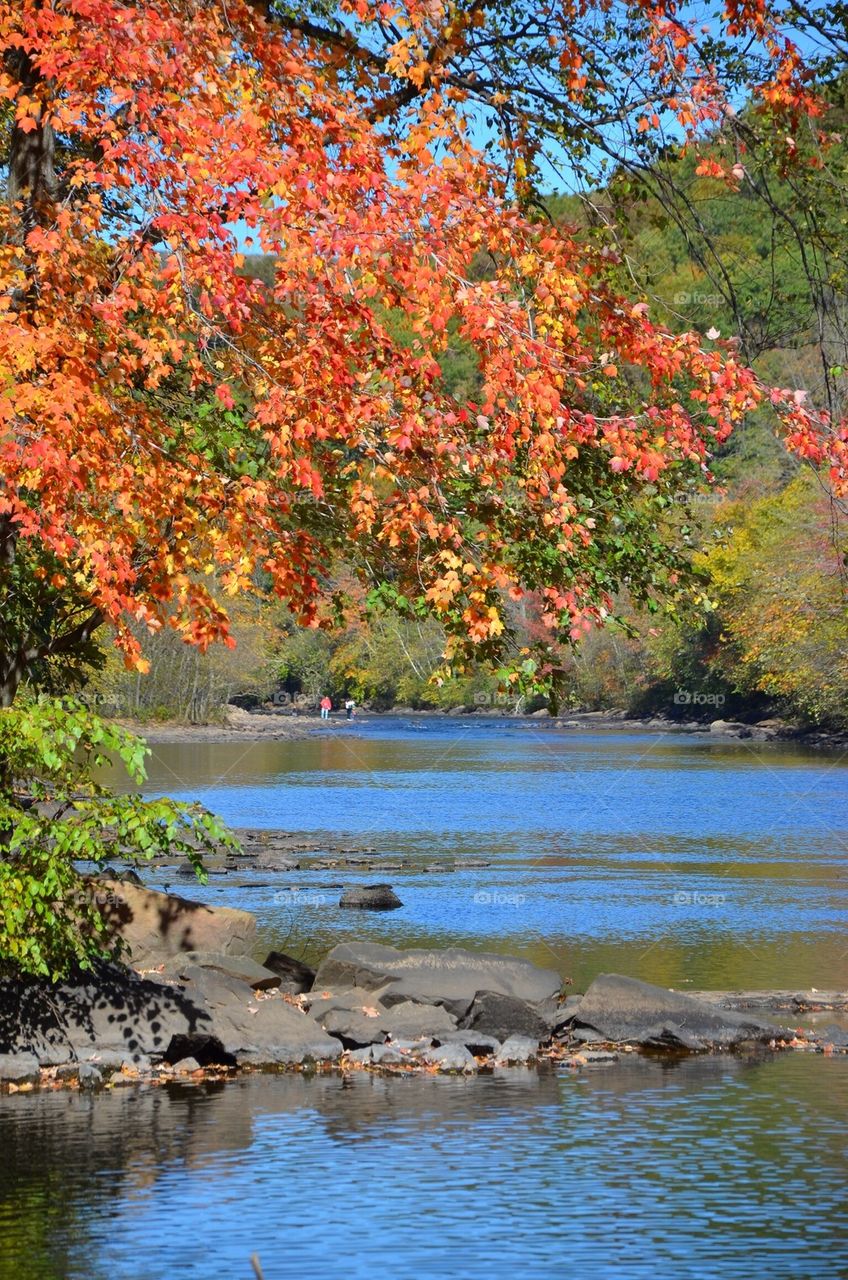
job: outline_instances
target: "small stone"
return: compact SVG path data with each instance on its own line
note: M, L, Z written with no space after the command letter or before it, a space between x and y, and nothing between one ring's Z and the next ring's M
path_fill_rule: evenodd
M423 1056L426 1063L437 1066L439 1072L459 1072L469 1074L476 1073L478 1069L477 1064L472 1054L463 1045L455 1044L446 1044L429 1049Z
M539 1047L539 1041L532 1038L518 1035L513 1035L507 1038L496 1055L495 1060L497 1065L526 1065L537 1059Z
M172 1065L171 1070L177 1074L191 1074L202 1069L200 1064L192 1055L181 1059Z

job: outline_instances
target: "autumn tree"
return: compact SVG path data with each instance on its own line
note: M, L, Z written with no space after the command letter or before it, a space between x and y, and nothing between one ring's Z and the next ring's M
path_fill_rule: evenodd
M356 0L309 14L259 0L0 0L0 86L7 192L0 219L0 694L9 727L19 689L53 677L107 623L129 665L142 666L138 630L172 626L189 644L232 643L225 602L242 591L273 590L304 622L320 622L332 564L344 556L386 605L439 618L451 653L468 644L488 658L503 644L505 600L536 590L552 637L574 636L607 613L622 586L637 600L676 589L685 566L667 533L668 493L706 478L710 452L767 393L733 348L655 324L645 301L624 298L614 254L534 214L532 183L549 84L567 107L560 139L573 132L587 157L603 131L620 127L647 138L673 118L679 139L696 148L703 130L722 120L741 81L782 137L819 113L796 48L760 4L730 3L707 41L669 1L546 7L535 14L499 4ZM780 389L771 393L791 446L843 484L846 430ZM54 704L44 723L46 791L61 791L69 743L99 741L95 726L62 727L67 708ZM441 361L452 335L473 358L479 395L472 405L451 397ZM13 784L4 786L0 825L21 859L36 854ZM20 922L28 884L9 863L1 868ZM244 273L243 250L275 259L270 283ZM481 109L493 118L488 142L477 144ZM716 39L729 56L710 57Z
M479 70L454 71L500 19L481 5L356 6L335 23L336 38L253 0L223 6L76 0L47 5L26 0L1 9L9 194L3 217L1 350L9 376L0 390L3 598L13 595L13 566L25 565L27 579L88 602L88 614L62 614L52 635L4 635L1 694L7 704L32 666L108 621L130 663L139 657L131 621L156 629L168 621L194 644L228 637L223 598L265 579L306 621L314 618L330 558L343 546L373 581L396 580L408 597L426 601L454 635L496 647L504 595L535 586L544 593L551 628L567 633L603 612L620 582L645 594L676 574L652 497L684 472L702 475L711 443L725 436L762 393L735 357L690 334L669 335L611 288L608 261L564 229L540 225L517 210L509 183L527 163L513 124L501 166L474 149L468 120L483 91ZM690 134L720 114L725 90L703 63L697 40L674 13L636 3L625 10L657 94ZM758 90L764 101L777 85L787 114L811 110L795 55L759 9L733 10L726 39L758 42L771 75ZM533 31L534 66L553 65L582 113L598 112L599 83L574 37L567 8L548 15L544 63ZM444 390L439 359L450 328L475 352L482 389L479 404L459 407ZM239 246L248 242L277 259L273 285L244 277ZM652 103L626 103L626 113L653 129ZM411 339L393 340L383 316L401 315ZM490 276L472 279L468 265L482 253L493 263ZM365 59L362 40L383 50Z

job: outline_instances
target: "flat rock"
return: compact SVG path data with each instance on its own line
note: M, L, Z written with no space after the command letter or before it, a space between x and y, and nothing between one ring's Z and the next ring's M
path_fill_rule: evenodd
M194 967L216 971L247 984L254 990L269 990L280 986L281 980L279 974L259 964L248 956L230 956L225 953L204 951L188 951L170 960L165 967L165 973L171 973L177 976L181 976Z
M167 957L187 951L205 951L245 956L252 952L256 937L256 920L250 913L232 908L213 908L177 895L162 893L121 880L98 880L92 882L108 931L112 936L119 935L128 944L132 963L138 967L153 967Z
M484 991L475 996L463 1021L463 1027L493 1036L503 1042L516 1035L528 1037L538 1042L550 1038L551 1024L538 1013L536 1009L525 1001L501 993Z
M345 889L338 904L342 908L347 908L367 910L393 910L399 908L403 905L389 884L377 884L366 886L353 886Z
M556 1000L561 984L560 975L553 971L539 968L524 960L483 952L474 952L458 948L401 950L376 943L350 942L336 945L318 968L314 989L355 986L381 990L380 999L385 1004L408 1000L443 1005L458 1017L464 1017L478 991L488 991L514 997L534 1006L544 1018L555 1019Z
M201 1070L201 1064L192 1056L188 1056L173 1063L171 1069L177 1074L191 1074Z
M378 1019L381 1030L386 1032L394 1040L414 1040L423 1036L438 1038L455 1030L457 1026L457 1019L443 1007L435 1005L428 1005L409 1001L405 1001L394 1005L383 1013L381 1012Z
M708 1003L634 979L616 975L601 975L590 985L576 1013L573 1030L576 1034L583 1027L603 1041L631 1043L657 1047L681 1047L694 1050L721 1047L732 1047L745 1041L767 1041L779 1034L781 1029L751 1016L724 1010Z
M279 951L270 951L264 962L264 968L269 970L278 975L280 979L280 989L290 994L298 994L309 991L312 987L315 977L315 971L304 963Z
M262 871L281 871L285 872L299 870L301 865L299 860L285 853L272 850L264 850L251 859L251 867Z

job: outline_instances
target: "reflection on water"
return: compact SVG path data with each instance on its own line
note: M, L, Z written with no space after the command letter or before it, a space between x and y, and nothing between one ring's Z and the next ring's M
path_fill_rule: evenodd
M314 960L341 938L364 935L402 946L457 943L521 954L585 985L598 972L610 969L681 987L842 987L848 985L848 952L843 928L848 900L848 773L840 757L784 744L718 741L702 735L552 732L533 721L381 719L351 726L333 722L322 734L299 741L155 746L150 789L202 800L236 826L281 828L325 841L345 834L353 845L370 846L384 861L413 860L415 871L387 871L404 904L404 910L364 919L338 909L339 884L375 878L349 869L271 876L266 872L213 879L204 894L214 903L245 907L260 918L262 947L283 942ZM435 868L466 858L490 859L491 867L445 873ZM169 872L152 872L150 884L174 883Z
M448 1277L471 1280L483 1275L746 1276L761 1266L772 1277L839 1276L848 1265L848 1202L845 1192L847 1061L785 1056L753 1064L726 1059L694 1059L672 1068L642 1060L567 1076L517 1071L471 1081L424 1079L253 1077L217 1089L122 1090L105 1097L21 1095L0 1100L0 1275L21 1280L157 1280L217 1277L249 1280L249 1255L259 1253L266 1278Z

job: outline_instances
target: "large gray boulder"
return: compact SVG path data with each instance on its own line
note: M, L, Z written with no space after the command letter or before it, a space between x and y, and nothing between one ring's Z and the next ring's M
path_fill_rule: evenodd
M129 1061L164 1052L173 1035L208 1030L211 1017L203 1002L193 1000L183 989L140 977L135 971L104 963L56 985L37 979L7 979L0 982L0 1053L31 1052L43 1066L88 1059L95 1055L112 1054Z
M668 1047L698 1050L734 1046L747 1041L767 1041L780 1034L780 1028L746 1014L735 1013L679 993L619 975L599 975L589 987L575 1011L571 1029L579 1039L582 1028L591 1033L587 1038L657 1047Z
M523 1001L534 1007L551 1026L555 1020L556 1001L561 984L560 976L555 971L539 968L524 960L483 952L474 952L458 948L401 950L376 943L350 942L336 945L318 968L314 990L356 986L380 992L380 1000L386 1006L407 1000L442 1005L457 1017L464 1018L478 992L494 992Z
M313 1019L281 998L269 998L261 1001L238 1005L228 1004L214 1011L211 1031L220 1041L226 1053L233 1055L239 1063L274 1064L298 1064L306 1062L329 1062L338 1060L342 1051L341 1041L330 1036Z

